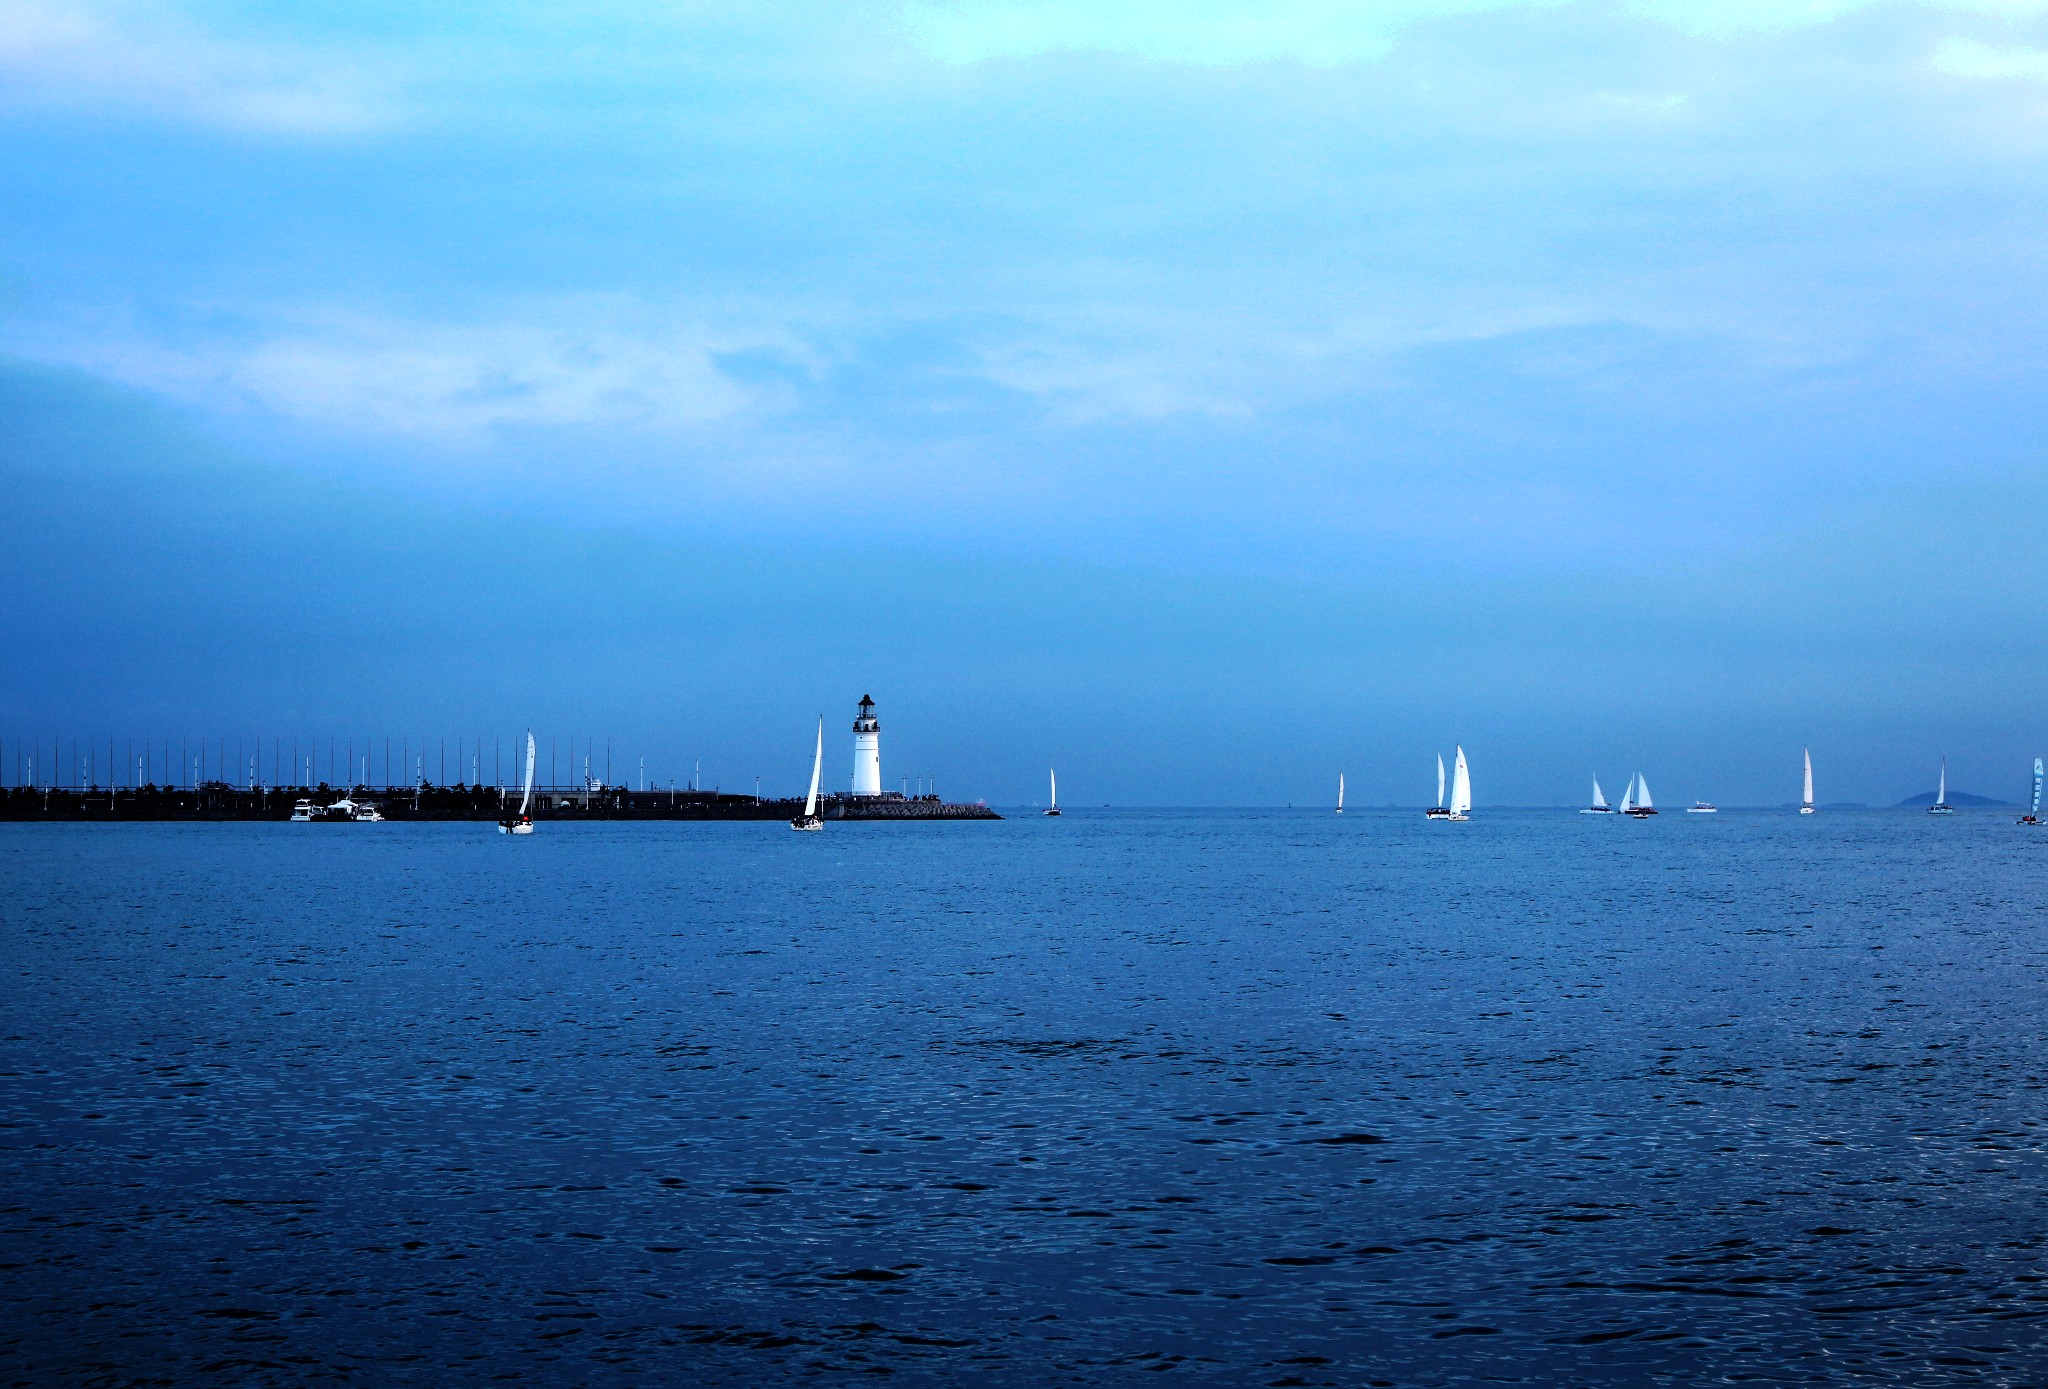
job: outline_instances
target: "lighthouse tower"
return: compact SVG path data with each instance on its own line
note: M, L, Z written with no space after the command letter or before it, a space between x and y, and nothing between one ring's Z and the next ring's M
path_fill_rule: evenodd
M859 714L854 723L855 747L852 794L858 797L873 797L881 795L881 781L879 755L879 724L874 715L874 702L865 694L859 704Z

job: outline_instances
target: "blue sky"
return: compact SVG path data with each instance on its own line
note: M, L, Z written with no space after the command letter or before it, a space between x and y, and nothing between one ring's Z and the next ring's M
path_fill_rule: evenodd
M2047 736L2041 598L2048 139L2048 3L1508 3L1504 0L1055 3L341 5L0 0L0 449L18 541L2 555L0 734L579 732L726 785L797 785L811 716L843 724L863 689L883 702L886 776L933 770L949 794L1032 797L1053 761L1075 799L1149 804L1314 801L1342 768L1361 802L1425 798L1437 749L1467 745L1483 802L1560 803L1641 767L1668 799L1785 800L1810 742L1829 798L1888 801L1927 787L1944 752L1958 788L2012 795Z

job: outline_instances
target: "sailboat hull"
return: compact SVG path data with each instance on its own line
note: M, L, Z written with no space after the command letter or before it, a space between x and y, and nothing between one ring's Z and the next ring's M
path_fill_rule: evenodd
M1942 805L1936 805L1929 808L1928 813L1932 815L1952 815L1954 811L1953 807Z
M1436 819L1449 819L1454 818L1448 808L1440 807L1430 807L1426 812L1427 818Z
M790 828L795 831L813 832L823 830L823 821L822 817L815 815L794 817L789 823Z
M1582 814L1605 815L1615 813L1611 807L1587 807L1582 809L1578 812Z
M1816 813L1816 808L1812 806L1801 806L1798 812L1801 815L1812 815Z
M499 823L499 830L501 834L514 835L532 835L534 828L531 821L508 822Z

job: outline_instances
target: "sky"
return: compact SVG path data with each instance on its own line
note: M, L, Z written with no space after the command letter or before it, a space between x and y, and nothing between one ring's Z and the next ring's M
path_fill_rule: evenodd
M592 736L654 779L800 792L815 718L828 721L827 785L849 775L854 701L879 702L886 785L929 773L948 797L1027 803L1055 765L1074 804L1321 804L1344 772L1352 804L1427 802L1437 753L1466 747L1480 804L1569 804L1642 770L1666 803L1776 804L1796 797L1800 748L1813 747L1821 799L1886 803L1929 789L1945 755L1952 788L2016 800L2048 735L2042 536L2048 517L2048 0L1602 0L932 0L256 5L224 0L0 0L0 592L0 763L19 738Z

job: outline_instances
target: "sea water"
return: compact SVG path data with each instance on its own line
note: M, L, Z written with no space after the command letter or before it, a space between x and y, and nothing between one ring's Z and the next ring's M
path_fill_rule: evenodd
M835 824L812 836L765 824L545 824L528 840L467 824L0 826L0 1380L16 1384L759 1384L869 1380L916 1384L1250 1384L2039 1383L2048 1380L2047 837L1995 812L1666 815L1651 820L1503 811L1448 825L1403 812L1084 812L983 823Z

